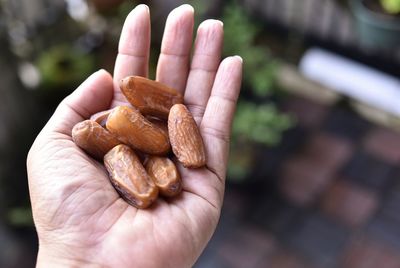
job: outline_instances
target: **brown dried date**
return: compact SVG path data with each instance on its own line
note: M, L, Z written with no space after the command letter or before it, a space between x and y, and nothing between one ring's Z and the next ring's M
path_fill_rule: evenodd
M101 125L101 126L105 128L106 127L106 123L109 115L111 113L112 109L107 110L103 111L93 114L90 118L90 120L94 121Z
M117 136L123 143L131 146L136 149L140 150L142 152L154 155L162 155L167 154L170 150L170 145L167 132L163 129L148 121L137 109L126 106L119 106L114 108L108 117L106 127L109 131Z
M158 188L146 172L138 157L130 147L121 144L115 147L104 156L104 164L109 174L109 178L112 184L124 200L137 208L147 208L155 201L158 195Z
M182 186L181 177L175 165L169 158L166 157L150 156L146 162L145 167L147 172L154 182L159 189L160 193L164 196L171 197L178 195L182 190Z
M163 84L140 76L129 76L120 81L120 86L121 90L129 102L143 114L156 116L165 119L167 119L170 108L175 104L179 103L183 103L183 96L178 91Z
M200 132L192 115L185 105L181 104L175 104L170 111L168 121L168 126L169 136L173 152L178 159L183 165L184 167L191 168L198 168L204 166L206 163L206 156L203 141Z
M117 145L121 143L115 136L100 125L93 121L89 120L85 120L75 125L72 130L72 138L75 144L97 159L102 160L104 155L110 150Z

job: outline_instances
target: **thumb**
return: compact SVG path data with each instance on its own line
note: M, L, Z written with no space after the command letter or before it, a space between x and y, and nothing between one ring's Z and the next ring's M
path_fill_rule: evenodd
M72 154L71 147L71 130L75 124L87 118L92 114L109 108L111 102L113 97L113 81L111 75L103 70L94 73L88 78L71 94L64 99L59 105L49 121L35 140L27 156L27 167L30 191L32 200L39 200L43 199L42 193L54 191L54 179L56 178L58 189L64 188L68 189L67 185L73 185L77 180L75 171L80 169L84 165L88 166L86 162L79 161L75 161L71 158L68 165L65 164L68 157ZM68 181L59 178L69 177ZM68 144L63 140L69 140Z
M106 70L99 70L86 79L73 93L68 96L61 102L43 130L45 132L56 132L71 136L71 131L74 125L79 122L89 118L92 114L109 108L113 97L113 81L111 76Z

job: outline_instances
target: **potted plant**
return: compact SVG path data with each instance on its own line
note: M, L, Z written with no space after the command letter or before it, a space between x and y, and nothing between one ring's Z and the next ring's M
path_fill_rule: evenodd
M351 0L351 7L356 19L356 23L362 43L368 46L376 48L387 49L400 46L400 0Z

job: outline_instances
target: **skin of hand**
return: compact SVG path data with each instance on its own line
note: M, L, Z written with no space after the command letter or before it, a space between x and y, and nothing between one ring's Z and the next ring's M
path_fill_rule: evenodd
M77 123L89 118L92 114L127 102L118 87L118 81L129 75L147 76L150 44L150 14L147 6L139 5L128 15L122 30L113 78L104 69L94 73L77 89L62 101L31 147L27 161L30 194L34 220L39 240L37 267L99 267L189 267L193 265L211 238L219 219L223 198L231 123L240 89L242 73L242 59L238 56L228 57L221 61L221 52L223 40L223 23L216 20L206 20L198 28L192 54L194 11L190 5L182 5L171 12L166 22L156 76L157 80L182 92L187 106L194 116L203 138L208 158L206 167L199 169L186 169L178 165L183 181L183 191L178 197L171 199L158 199L149 209L143 210L134 208L121 199L110 183L103 164L92 159L73 143L71 136L72 127Z

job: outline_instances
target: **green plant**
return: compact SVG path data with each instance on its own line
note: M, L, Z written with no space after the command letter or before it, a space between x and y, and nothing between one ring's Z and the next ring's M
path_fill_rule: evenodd
M74 48L65 44L59 44L40 54L38 58L38 65L42 79L42 85L46 88L52 88L69 87L82 81L94 70L95 62L93 56L89 54L85 54Z
M400 0L380 0L382 6L385 10L387 12L391 14L400 14Z
M226 7L223 14L225 36L224 55L240 54L244 60L244 86L245 90L250 90L252 95L258 98L262 98L267 96L271 96L275 93L274 86L276 75L279 65L277 61L270 55L268 47L255 44L255 40L261 29L257 24L253 22L240 6L234 2L233 4ZM256 104L250 100L240 97L235 121L233 127L233 135L236 136L246 137L249 141L270 145L275 145L280 141L280 137L283 131L290 127L292 121L288 116L283 114L277 109L273 103L267 102L260 104Z
M250 99L242 96L239 100L232 130L232 140L231 153L228 172L230 178L238 180L244 179L250 172L255 159L255 149L259 144L270 146L277 145L281 139L282 133L293 125L293 120L288 115L281 113L274 103L270 102L267 97L271 97L276 94L275 85L276 74L279 68L279 63L271 55L267 46L256 44L256 39L261 29L245 12L235 1L231 4L228 4L224 10L222 18L224 22L225 41L224 42L224 55L230 55L239 54L244 60L244 83L245 97L250 95ZM256 104L253 99L254 97L262 102Z
M282 132L292 126L292 119L278 110L274 104L264 104L258 105L252 102L246 101L239 101L237 108L237 113L234 120L233 131L235 140L239 142L243 140L250 140L253 142L270 145L276 144L280 142Z
M226 55L239 54L244 60L244 82L252 91L257 97L264 97L272 94L274 80L277 67L277 61L271 57L268 47L257 45L255 43L255 39L261 30L260 26L251 20L250 18L238 4L234 3L225 8L222 19L224 22L224 36L225 40L224 45L224 54Z
M233 125L232 134L231 152L228 169L229 178L236 180L242 180L248 176L252 169L257 156L255 150L259 144L269 145L269 146L278 144L281 141L282 133L293 125L293 119L279 111L277 107L273 104L256 104L252 102L244 100L240 100L238 103L237 110Z

